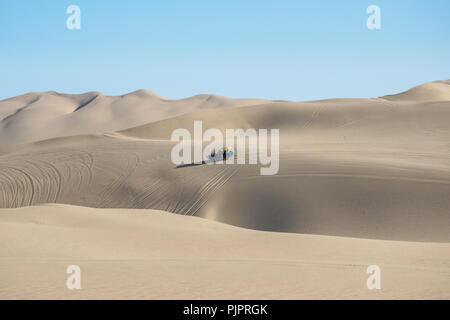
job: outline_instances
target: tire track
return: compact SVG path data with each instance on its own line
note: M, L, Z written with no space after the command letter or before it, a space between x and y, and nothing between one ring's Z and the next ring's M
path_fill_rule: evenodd
M230 179L231 179L234 174L239 170L238 168L230 169L226 167L220 171L201 188L194 199L197 199L186 209L182 211L185 212L185 215L195 216L198 211L209 199L211 194L216 192Z
M303 126L302 129L308 129L314 121L319 115L323 106L324 105L318 105L315 109L311 114L310 116Z

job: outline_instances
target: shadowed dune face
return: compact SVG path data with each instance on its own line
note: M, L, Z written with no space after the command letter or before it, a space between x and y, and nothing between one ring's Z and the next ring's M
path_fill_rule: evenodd
M450 184L446 181L413 181L396 176L388 176L388 171L378 170L377 175L371 176L361 175L351 170L341 170L342 174L330 173L291 173L285 176L282 171L279 177L251 177L234 179L221 190L219 194L213 194L211 198L200 210L197 215L234 225L260 230L346 236L368 238L399 240L449 242L448 231L450 227L449 204ZM330 170L337 168L329 165Z
M260 105L201 110L112 134L85 135L54 139L25 145L5 147L0 151L0 207L17 207L49 202L108 208L151 208L182 214L199 216L249 228L271 231L306 233L382 239L449 242L450 237L450 100L418 101L375 99L338 99L305 103L277 102ZM173 144L169 141L172 130L179 128L192 129L194 120L203 120L204 128L280 128L280 170L276 176L260 176L258 165L205 165L176 168L169 158ZM75 113L81 112L94 101Z
M419 86L399 95L368 99L338 99L300 103L283 101L237 100L212 95L200 95L180 100L170 100L143 89L117 98L94 92L78 95L66 95L53 92L28 94L0 102L0 299L37 299L303 299L319 298L342 299L449 299L450 275L450 84L445 81ZM280 129L279 170L275 176L260 176L260 165L228 164L175 166L171 161L171 132L183 127L193 132L194 120L203 120L203 129ZM78 264L82 270L82 290L66 290L67 265ZM382 271L382 290L367 290L367 266L376 264ZM25 144L16 143L51 138Z

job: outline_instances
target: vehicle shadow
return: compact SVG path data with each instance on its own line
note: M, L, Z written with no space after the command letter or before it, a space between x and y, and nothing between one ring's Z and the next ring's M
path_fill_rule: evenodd
M218 159L212 159L204 160L201 162L185 164L177 165L176 168L181 168L197 166L203 165L211 163L217 163L221 164L226 162L225 161L229 159L229 157L233 155L233 153L232 153L224 159L222 161L222 158Z
M187 164L177 165L176 168L183 168L187 167L198 166L203 165L208 163L205 161L200 162L202 163L191 163Z

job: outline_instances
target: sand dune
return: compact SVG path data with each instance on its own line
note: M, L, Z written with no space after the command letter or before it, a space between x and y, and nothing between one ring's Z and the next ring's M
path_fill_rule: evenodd
M214 95L203 94L179 100L172 100L147 90L138 90L128 94L117 96L108 96L98 92L90 92L82 94L64 94L53 91L30 93L0 101L0 145L32 142L56 137L117 131L135 127L199 110L261 105L272 102L261 99L235 99ZM418 86L400 94L381 97L385 100L402 101L450 101L449 81L439 81ZM279 101L272 106L279 105L297 107L298 103L285 102ZM267 118L278 116L269 112L263 116ZM354 99L352 103L358 103L358 99ZM352 100L338 99L343 102ZM219 116L226 114L225 109ZM232 124L240 120L235 118ZM269 125L273 122L265 120ZM259 117L252 122L258 122ZM276 126L278 121L273 121ZM327 101L316 101L320 103ZM281 115L286 118L286 114ZM291 121L300 119L295 118Z
M449 299L450 273L450 244L398 242L254 231L230 226L198 218L173 215L161 211L120 209L96 209L59 205L47 205L17 209L1 209L0 215L0 298L79 299L147 299L271 299L320 298L374 299L387 298L420 299L424 298ZM379 265L382 276L382 290L368 290L366 286L366 268L373 264ZM77 264L81 269L82 290L66 290L66 267Z
M308 103L279 102L238 108L202 110L123 131L118 134L95 135L61 138L4 149L0 164L0 181L3 191L0 195L0 207L18 207L49 202L108 208L146 208L163 210L180 214L201 216L239 226L263 230L396 240L445 242L450 240L450 163L449 158L450 125L450 101L394 102L381 99L339 99ZM167 141L175 128L191 128L195 119L202 119L205 128L280 128L280 170L276 176L260 176L258 165L220 165L177 168L170 160L171 141Z
M422 85L399 95L367 99L336 99L306 102L239 100L203 95L181 100L169 100L146 91L138 91L122 97L109 97L96 93L71 96L52 93L26 95L0 102L2 120L0 156L0 208L15 208L52 203L98 208L148 209L143 211L100 210L67 206L45 206L3 210L0 214L1 234L6 237L1 252L3 281L9 285L0 294L7 297L33 297L35 293L23 289L19 275L34 270L54 270L43 278L54 284L57 272L68 261L81 259L93 279L96 288L74 297L192 297L293 298L310 297L355 297L448 298L448 276L448 246L450 235L450 87L447 81ZM259 165L206 165L178 168L170 161L170 134L177 128L193 129L193 120L203 120L203 128L280 128L280 169L276 176L260 176ZM373 297L354 275L358 271L365 282L364 265L382 263L387 269L390 289ZM109 258L106 276L118 277L120 270L128 269L130 287L119 281L109 295L98 272ZM36 279L35 286L43 296L54 297L61 289L46 287ZM254 289L242 289L241 281L256 271ZM304 290L298 292L294 279L303 272L310 277L300 280ZM168 288L155 277L171 280L178 284ZM67 235L74 245L52 239ZM22 144L11 144L45 137L52 139ZM22 269L13 270L16 258L24 263ZM254 230L245 230L207 220L213 220ZM182 252L187 245L192 256L190 261ZM59 137L91 130L98 133ZM169 216L149 209L175 213L181 216ZM274 290L260 291L264 281ZM47 114L40 123L32 115ZM29 239L17 236L25 232L34 236ZM205 286L213 280L218 283L210 289ZM117 132L100 132L131 127ZM324 284L335 281L332 289ZM143 272L144 278L131 276ZM151 294L145 288L156 288ZM72 253L63 253L70 246ZM71 297L66 291L61 297ZM180 215L208 218L199 219Z
M450 94L449 90L450 80L445 80L443 81L438 81L417 86L403 93L395 95L389 95L382 98L390 100L417 101L446 101L450 100Z
M176 169L169 157L171 144L164 142L120 140L116 138L99 138L83 144L83 148L66 146L65 139L55 147L41 147L37 150L8 153L0 158L0 179L3 191L0 195L2 207L17 207L50 202L109 208L150 208L188 215L196 215L240 226L264 230L334 235L383 239L421 241L449 241L450 218L448 209L450 205L450 180L448 155L436 153L396 152L391 149L366 150L355 145L352 149L319 150L325 146L281 153L279 174L274 176L260 176L258 166L240 165L221 165L188 167Z
M174 100L168 99L150 91L144 90L139 90L120 96L108 96L98 92L91 92L83 94L64 94L56 92L45 92L31 93L0 101L0 144L6 144L23 143L57 137L120 130L190 112L195 110L207 108L224 108L265 103L263 99L235 99L214 95L197 95L186 99Z

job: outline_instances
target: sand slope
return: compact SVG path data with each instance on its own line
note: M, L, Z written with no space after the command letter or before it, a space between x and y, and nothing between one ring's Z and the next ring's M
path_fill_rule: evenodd
M440 153L397 152L391 149L367 150L361 147L328 149L321 146L307 149L282 151L279 175L260 177L257 165L219 165L176 168L170 161L170 142L132 140L107 137L95 137L72 146L69 138L50 142L56 146L41 146L36 149L26 148L22 151L9 153L0 157L0 179L2 186L0 201L3 207L17 207L50 202L63 203L95 207L138 208L152 208L188 215L196 215L240 226L265 230L309 233L397 240L428 241L449 241L450 218L448 209L450 205L450 180L448 154Z
M121 96L108 96L98 92L90 92L82 94L64 94L53 91L30 93L0 101L0 145L23 143L64 136L122 130L146 124L199 110L224 108L265 104L271 102L261 99L233 99L216 95L204 94L178 100L169 99L147 90L138 90ZM400 94L381 97L387 101L450 101L449 81L439 81L421 85ZM284 102L283 105L290 105L290 102ZM272 116L266 113L265 117ZM291 104L296 107L296 102Z
M17 209L1 209L0 215L0 298L79 299L146 299L283 299L308 298L383 299L388 298L419 299L423 298L450 299L450 244L396 242L254 231L230 226L203 219L173 215L161 211L118 209L95 209L58 205L47 205ZM73 264L81 267L82 290L77 291L66 290L66 267ZM366 268L375 263L381 268L381 290L368 290Z
M93 135L62 138L3 149L0 159L1 207L17 207L49 202L108 208L146 208L163 210L180 214L201 216L239 226L263 230L396 240L450 242L450 122L450 101L387 101L383 99L337 99L307 103L290 103L282 102L226 109L203 110L123 131L119 134ZM220 165L177 168L170 160L171 142L167 141L174 128L192 128L194 120L203 119L204 128L280 128L280 170L276 176L260 176L258 165Z
M140 91L123 97L107 97L94 93L70 97L47 92L37 101L34 93L2 102L1 140L9 144L0 146L0 208L0 216L0 297L9 298L410 298L449 298L450 188L450 86L447 81L421 86L396 96L367 99L337 99L308 102L252 102L248 105L225 98L201 96L171 102L152 93ZM259 165L207 165L176 168L170 159L172 130L179 128L193 129L193 120L203 120L203 128L280 128L280 169L276 176L260 176ZM67 264L79 264L87 275L82 292L70 292L64 288ZM382 292L367 291L365 269L370 264L379 264L383 269ZM138 126L116 132L77 135L21 144L8 143L89 131L97 132L125 128L132 123ZM146 108L151 99L157 107ZM133 110L121 111L120 104ZM54 202L61 205L36 205ZM180 214L174 216L155 210ZM147 112L154 118L148 123Z
M442 81L438 81L417 86L401 94L384 96L383 98L389 100L402 101L446 101L450 100L450 93L448 88L450 85L450 80L446 80Z
M171 100L147 90L139 90L120 96L108 96L98 92L90 92L83 94L64 94L52 91L31 93L0 101L0 144L11 144L35 141L62 136L120 130L190 112L194 110L208 108L225 108L235 106L241 106L264 103L263 99L235 99L214 95L197 95L189 98L177 100Z

